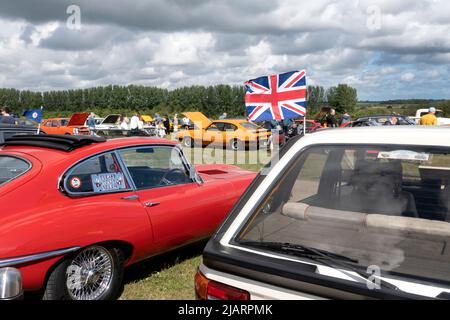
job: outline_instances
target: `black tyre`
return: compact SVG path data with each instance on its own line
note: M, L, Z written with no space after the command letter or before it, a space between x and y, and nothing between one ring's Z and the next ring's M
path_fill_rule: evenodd
M189 148L193 148L195 143L194 144L194 140L189 136L185 136L182 141L182 145L185 147Z
M67 257L51 272L45 286L43 300L113 300L118 298L123 290L124 258L123 252L119 249L108 246L98 245L94 245L81 250L72 255Z
M242 141L238 139L234 139L229 142L229 146L231 150L237 151L241 151L245 150L245 145Z

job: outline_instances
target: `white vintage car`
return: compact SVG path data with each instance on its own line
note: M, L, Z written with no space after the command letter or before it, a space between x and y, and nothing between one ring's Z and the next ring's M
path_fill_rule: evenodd
M311 134L288 144L281 159L269 172L267 176L260 175L249 188L205 248L203 261L195 278L197 299L425 299L450 299L450 127L412 127L375 127L327 130Z

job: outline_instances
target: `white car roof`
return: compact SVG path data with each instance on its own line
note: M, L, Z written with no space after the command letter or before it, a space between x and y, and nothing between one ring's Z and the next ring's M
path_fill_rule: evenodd
M450 126L435 127L429 126L382 126L378 127L344 128L321 130L307 135L296 143L306 145L317 144L382 144L418 145L431 146L450 146Z

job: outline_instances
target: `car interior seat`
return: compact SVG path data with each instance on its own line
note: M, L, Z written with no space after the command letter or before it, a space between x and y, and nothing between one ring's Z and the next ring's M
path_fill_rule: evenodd
M349 210L358 212L408 216L417 217L417 211L413 195L402 190L402 166L400 161L394 161L382 162L379 160L362 161L351 178L351 183L353 186L353 190L350 196L346 197L340 201L340 207Z

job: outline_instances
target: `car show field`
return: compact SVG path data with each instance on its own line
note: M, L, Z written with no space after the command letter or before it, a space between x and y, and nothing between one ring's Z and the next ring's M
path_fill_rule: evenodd
M105 318L109 310L117 317L135 315L182 319L284 319L327 311L335 317L334 307L306 301L355 300L450 300L450 40L450 1L438 0L256 1L168 0L0 1L0 314L8 318L3 306L11 305L14 317L21 310L48 315ZM345 304L343 316L363 316L366 311L386 308L371 305L357 313L356 304ZM20 308L16 300L33 301L33 308ZM64 312L57 312L54 305L62 302ZM413 309L400 306L402 314Z

